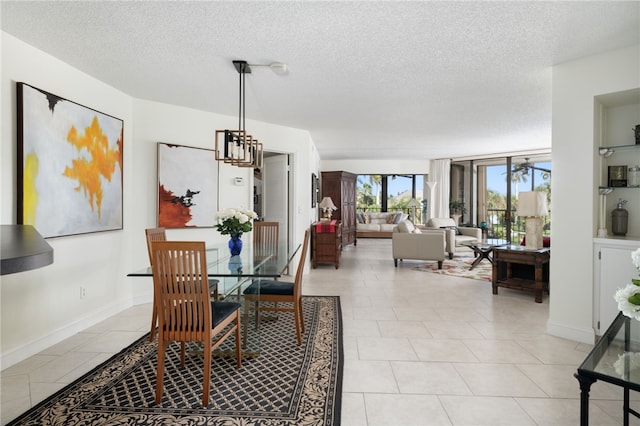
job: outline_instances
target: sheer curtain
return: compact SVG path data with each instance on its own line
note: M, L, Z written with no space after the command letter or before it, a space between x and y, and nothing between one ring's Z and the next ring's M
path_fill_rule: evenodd
M450 217L449 204L450 182L450 159L430 160L430 178L429 180L437 182L437 184L434 189L434 195L431 200L434 210L434 217Z

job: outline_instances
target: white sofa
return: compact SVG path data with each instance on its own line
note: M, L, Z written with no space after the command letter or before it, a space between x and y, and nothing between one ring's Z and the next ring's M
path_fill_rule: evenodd
M402 261L404 259L437 261L438 265L438 269L442 269L443 262L445 259L445 233L441 230L416 230L413 224L410 221L406 220L399 224L392 233L392 253L395 267L398 267L398 260Z
M456 222L451 218L430 218L427 222L425 230L443 230L446 235L446 251L452 260L454 253L464 251L470 251L472 250L462 244L463 242L476 241L482 241L482 231L480 228L466 227L462 227L456 226Z
M397 224L407 219L407 215L400 212L392 212L370 213L366 212L362 213L358 212L357 215L357 224L356 229L358 238L390 238Z

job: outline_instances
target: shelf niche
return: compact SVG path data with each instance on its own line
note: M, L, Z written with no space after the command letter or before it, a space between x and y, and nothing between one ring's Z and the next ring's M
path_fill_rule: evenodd
M616 208L619 199L627 200L625 207L629 212L629 223L626 238L633 240L640 240L640 190L640 186L609 186L608 177L608 166L624 166L629 167L640 165L640 144L635 144L635 126L640 124L640 88L595 96L594 103L596 116L595 143L595 148L599 158L599 169L596 174L598 192L605 195L599 195L598 202L602 202L602 196L605 200L604 209L598 208L600 217L604 213L606 221L607 237L612 237L611 228L611 212ZM604 237L601 232L598 228L598 237Z

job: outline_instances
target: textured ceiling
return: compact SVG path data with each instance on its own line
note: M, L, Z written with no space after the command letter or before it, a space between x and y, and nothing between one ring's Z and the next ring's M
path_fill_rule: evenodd
M231 60L240 59L253 63L286 62L290 72L282 77L266 69L256 69L247 78L247 118L309 130L323 159L346 158L446 158L551 148L551 67L562 62L640 43L640 2L492 2L396 2L388 1L346 2L277 1L251 2L133 2L1 1L0 8L2 30L54 56L132 96L229 115L237 116L238 77Z

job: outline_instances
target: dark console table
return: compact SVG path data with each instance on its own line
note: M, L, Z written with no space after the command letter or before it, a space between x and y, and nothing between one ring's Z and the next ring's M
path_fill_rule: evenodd
M516 245L507 245L493 248L493 269L492 286L493 294L498 294L498 287L503 287L534 292L535 297L535 302L542 303L542 296L544 291L549 292L549 272L550 248L528 249L524 246Z
M342 233L341 222L333 220L327 223L318 222L311 225L312 234L311 253L312 267L315 269L318 263L327 263L334 264L336 269L338 269L340 256L342 247L341 243L342 237Z

